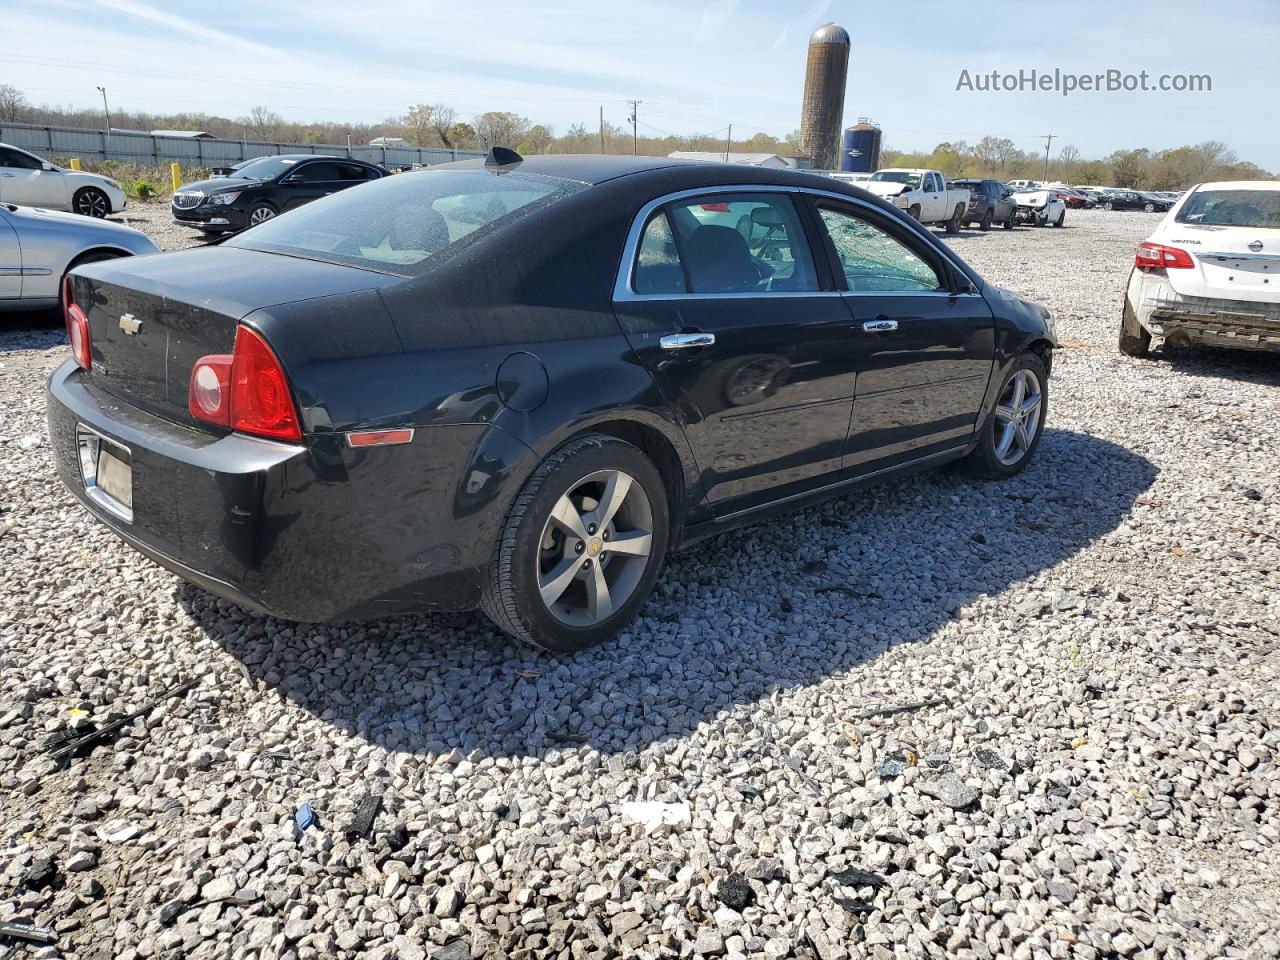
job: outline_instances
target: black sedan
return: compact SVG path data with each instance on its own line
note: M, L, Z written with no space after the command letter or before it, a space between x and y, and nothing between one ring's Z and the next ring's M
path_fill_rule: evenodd
M1107 210L1143 210L1147 212L1166 212L1171 205L1159 198L1155 198L1138 191L1107 191L1099 198L1098 205Z
M482 608L505 632L541 647L574 651L618 634L646 601L669 551L803 502L962 458L985 475L1005 478L1028 466L1043 432L1054 332L1046 310L985 282L947 247L895 208L859 189L806 173L652 158L542 157L494 156L405 174L326 199L211 247L83 267L72 273L66 303L74 355L49 379L49 429L61 479L100 521L154 560L213 593L259 611L301 621L346 620L412 610Z
M263 157L227 169L225 175L184 185L171 198L171 215L174 223L212 233L235 232L272 218L285 211L339 191L387 176L389 172L382 167L359 160L302 154Z

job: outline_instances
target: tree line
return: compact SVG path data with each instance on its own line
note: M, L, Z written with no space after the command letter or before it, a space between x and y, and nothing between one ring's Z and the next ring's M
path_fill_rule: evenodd
M779 138L763 132L729 142L722 133L681 136L643 133L602 119L573 124L562 134L511 111L489 111L464 120L447 104L416 104L401 115L376 123L299 122L287 120L266 106L255 107L245 117L227 118L201 112L165 114L125 111L111 113L112 128L202 130L221 138L297 143L364 145L379 137L400 138L414 147L486 150L494 146L513 147L524 155L548 153L632 153L661 157L678 150L797 154L798 130ZM1270 174L1251 162L1243 161L1223 143L1214 141L1155 151L1145 148L1116 151L1104 158L1085 160L1075 146L1064 146L1046 160L1043 151L1020 149L1008 138L986 136L972 144L965 141L943 142L929 152L882 149L881 165L937 168L950 178L974 177L1046 179L1078 184L1154 189L1179 189L1208 180L1269 178ZM101 110L32 105L19 88L0 84L0 121L101 128L105 119Z

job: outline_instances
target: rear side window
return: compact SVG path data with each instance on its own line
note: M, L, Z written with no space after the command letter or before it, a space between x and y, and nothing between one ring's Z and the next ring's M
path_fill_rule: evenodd
M429 269L432 258L461 244L488 234L588 186L582 182L518 172L495 175L482 169L420 171L379 179L358 190L340 191L254 227L228 241L225 245L340 263L407 276L418 275Z
M338 179L346 181L362 181L368 179L372 179L376 177L375 172L371 168L367 168L358 164L339 163L337 166L338 170Z
M790 197L784 194L717 194L669 205L664 213L689 292L699 294L755 293L765 295L819 290L812 257L800 218ZM662 230L651 220L644 239L650 241L650 257L657 241L666 239L657 235L650 240L649 232ZM646 292L637 285L636 293Z
M307 183L335 181L339 179L338 164L329 162L312 162L301 165L296 172Z
M633 289L640 294L668 294L688 292L683 269L666 212L660 211L649 220L641 238L633 278Z
M1175 218L1178 222L1191 224L1219 226L1238 226L1254 228L1280 228L1280 190L1216 190L1196 190L1189 198Z

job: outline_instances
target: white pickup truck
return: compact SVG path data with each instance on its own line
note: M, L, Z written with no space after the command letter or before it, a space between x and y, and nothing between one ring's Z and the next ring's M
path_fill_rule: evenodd
M918 221L927 224L944 224L948 233L959 233L968 206L970 190L958 188L949 188L941 172L934 170L907 168L877 170L868 180L857 185L905 210Z

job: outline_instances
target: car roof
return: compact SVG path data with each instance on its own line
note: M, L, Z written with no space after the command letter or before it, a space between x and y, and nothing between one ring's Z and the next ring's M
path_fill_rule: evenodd
M1227 190L1260 190L1271 191L1280 190L1280 180L1254 180L1250 181L1228 181L1203 183L1194 188L1197 190Z

